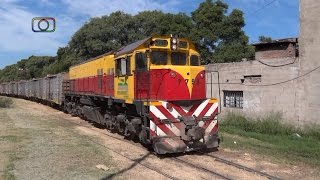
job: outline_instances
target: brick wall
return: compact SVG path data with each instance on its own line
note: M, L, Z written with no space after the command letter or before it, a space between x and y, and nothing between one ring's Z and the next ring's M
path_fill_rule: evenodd
M256 46L256 51L255 55L256 59L260 59L258 60L265 59L281 58L290 57L295 57L296 55L296 50L295 43L274 43L272 44L267 44Z

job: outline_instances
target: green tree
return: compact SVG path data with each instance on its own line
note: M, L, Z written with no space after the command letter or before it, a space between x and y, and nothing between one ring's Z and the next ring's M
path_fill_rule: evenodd
M31 56L27 59L23 59L14 65L8 66L0 71L0 81L6 81L35 78L67 71L69 67L78 63L113 50L115 50L128 44L152 35L168 35L173 34L182 37L190 38L196 45L203 59L203 63L210 62L230 62L239 61L243 58L247 58L251 59L254 55L254 48L248 45L248 39L243 30L245 23L242 10L234 9L229 13L227 4L220 0L207 0L191 13L191 17L183 13L172 14L159 11L148 11L140 12L135 16L118 11L105 16L92 18L87 22L74 34L66 47L60 47L57 51L57 57L41 56Z
M121 12L115 12L110 15L92 19L83 26L75 33L65 50L58 50L58 60L63 59L67 59L70 54L75 58L72 62L79 62L119 48L128 44L152 35L165 35L174 34L183 37L191 37L190 30L194 26L191 18L184 13L172 14L159 11L144 11L134 16Z
M54 63L55 59L54 57L48 56L31 56L27 59L23 59L19 61L15 64L8 66L7 65L4 69L0 70L0 82L4 82L20 80L26 80L26 79L42 77L46 76L46 74L42 72L51 64Z
M243 16L243 12L235 8L229 15L227 14L228 6L227 4L219 0L213 2L212 0L206 0L205 2L201 3L197 9L192 12L192 18L195 23L195 27L193 31L194 36L194 40L197 44L203 58L203 59L208 60L211 62L226 62L241 61L242 58L249 58L253 56L252 47L248 46L248 38L242 29L245 24Z
M94 57L115 49L119 48L124 45L129 43L130 30L134 27L134 23L131 15L120 12L116 12L106 16L93 18L76 32L69 43L69 47L71 52L75 52L75 54L71 53L76 56L77 60L75 61L82 61L89 58Z

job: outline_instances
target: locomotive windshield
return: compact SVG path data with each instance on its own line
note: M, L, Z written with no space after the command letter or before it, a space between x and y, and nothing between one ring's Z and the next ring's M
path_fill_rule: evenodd
M199 66L200 64L199 56L195 55L191 55L190 60L190 65L193 66Z
M171 64L174 65L186 65L186 54L181 52L172 52L171 55Z
M151 54L151 63L155 65L166 65L167 63L167 52L165 51L152 51Z

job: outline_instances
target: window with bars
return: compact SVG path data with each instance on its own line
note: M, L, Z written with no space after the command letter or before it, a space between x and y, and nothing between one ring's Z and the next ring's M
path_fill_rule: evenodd
M243 106L243 91L223 91L224 93L224 107L233 108L241 108L242 110Z

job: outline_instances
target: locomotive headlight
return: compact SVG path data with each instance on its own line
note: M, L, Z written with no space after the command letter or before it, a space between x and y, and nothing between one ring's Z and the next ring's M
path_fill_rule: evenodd
M177 45L172 45L172 49L175 50L177 49Z
M202 72L200 75L201 78L204 78L204 74Z
M172 37L171 35L171 41L170 39L171 44L172 45L170 45L172 50L177 50L178 46L178 39L176 37Z
M173 38L172 41L173 44L176 44L177 43L177 39L175 38Z

